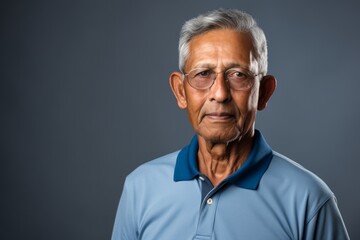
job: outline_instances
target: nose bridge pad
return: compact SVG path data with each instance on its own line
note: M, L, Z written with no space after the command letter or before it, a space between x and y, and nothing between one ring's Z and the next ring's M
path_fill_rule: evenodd
M224 100L230 99L230 83L228 79L226 79L225 74L226 73L219 72L221 73L216 73L216 75L211 87L211 89L213 93L213 99L221 97L223 101ZM223 86L218 86L218 84L224 84ZM219 93L219 91L223 91L226 93ZM220 87L220 89L218 88ZM216 82L218 83L215 83Z
M219 77L220 77L224 78L223 74L220 72L214 72L213 82L212 83L211 88L215 85L216 85L215 83L216 81L218 85L219 81ZM226 79L225 80L226 82Z
M217 79L219 78L219 74L222 79L220 80L224 81L224 84L225 82L227 92L229 92L230 88L230 82L226 77L226 73L222 72L221 72L217 74Z

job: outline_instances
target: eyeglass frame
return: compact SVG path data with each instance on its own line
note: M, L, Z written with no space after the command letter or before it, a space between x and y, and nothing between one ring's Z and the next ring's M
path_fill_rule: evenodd
M211 88L217 78L218 74L223 73L224 75L225 80L230 83L229 84L230 88L237 91L246 90L250 89L253 85L253 83L250 84L249 87L237 89L233 87L232 86L231 82L228 78L227 74L229 71L240 72L247 76L245 77L250 80L254 80L256 77L262 75L260 74L255 74L249 70L242 67L234 67L218 72L214 71L212 68L208 68L204 67L205 68L195 68L191 70L187 73L182 72L183 76L183 80L187 79L188 84L193 88L199 90L206 90ZM201 70L203 69L205 71L199 71L198 74L202 72L209 71L211 71L211 74L215 74L215 75L211 83L208 87L204 88L198 88L194 86L190 83L189 77L188 77L190 73L196 70ZM237 70L242 70L240 71L235 71Z

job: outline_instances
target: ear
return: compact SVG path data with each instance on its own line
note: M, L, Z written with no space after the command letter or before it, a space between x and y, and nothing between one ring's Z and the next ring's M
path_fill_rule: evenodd
M170 86L177 100L177 105L178 103L179 108L184 109L187 107L187 103L185 91L184 86L183 74L179 72L173 72L170 76L169 80Z
M276 87L276 80L274 76L270 75L265 75L260 82L259 95L258 105L258 109L259 111L265 109L270 98L274 92Z

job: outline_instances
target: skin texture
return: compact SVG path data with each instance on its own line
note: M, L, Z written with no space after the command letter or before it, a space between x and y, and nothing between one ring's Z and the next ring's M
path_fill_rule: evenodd
M199 142L198 161L199 170L208 177L214 186L218 184L242 165L251 151L254 135L254 126L257 111L264 109L276 86L276 79L272 76L256 77L251 88L247 90L231 90L228 83L224 78L224 72L230 68L240 66L250 70L254 73L258 73L257 61L253 57L251 40L248 34L227 29L217 29L204 33L193 38L189 44L189 55L185 65L185 73L195 68L204 67L210 68L219 73L211 88L204 90L198 90L191 87L183 78L183 74L179 72L173 72L170 77L169 82L178 104L181 109L187 109L190 122L198 137Z

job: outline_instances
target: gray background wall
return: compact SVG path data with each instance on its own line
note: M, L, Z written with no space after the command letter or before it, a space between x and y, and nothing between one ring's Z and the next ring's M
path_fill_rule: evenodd
M314 172L327 182L338 198L338 203L352 239L360 239L358 224L360 215L359 168L360 136L359 87L360 19L358 1L333 1L237 0L211 1L207 0L161 1L94 1L2 1L0 6L0 239L89 239L110 239L113 221L125 176L139 164L180 148L187 144L193 133L187 121L186 113L178 109L167 82L170 71L177 70L177 41L180 28L184 21L205 11L220 7L242 9L254 15L267 34L269 49L269 72L278 77L278 88L267 109L258 115L257 128L261 129L274 149L292 158Z

